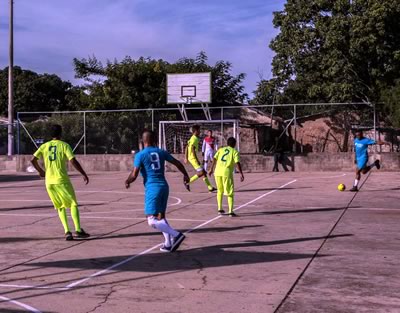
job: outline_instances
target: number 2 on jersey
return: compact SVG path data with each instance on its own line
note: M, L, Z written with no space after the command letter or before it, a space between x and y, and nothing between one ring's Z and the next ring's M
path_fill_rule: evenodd
M51 146L50 145L49 150L52 153L49 155L49 159L50 161L54 161L56 160L56 156L57 148L56 146Z
M159 170L161 168L160 159L158 153L154 152L150 153L151 164L151 168L154 170Z
M230 152L230 150L228 149L223 150L225 151L225 152L221 158L221 161L226 162L227 161L226 158Z

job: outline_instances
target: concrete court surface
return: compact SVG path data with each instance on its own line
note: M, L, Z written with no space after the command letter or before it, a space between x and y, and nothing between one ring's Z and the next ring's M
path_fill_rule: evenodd
M45 191L44 182L29 174L0 175L0 302L0 312L109 312L184 313L189 312L224 313L248 312L252 313L287 312L400 312L399 290L400 286L400 218L398 173L374 172L364 180L360 193L338 192L336 186L343 181L350 188L353 180L353 173L277 173L247 174L245 182L236 182L236 207L239 218L217 217L215 194L207 193L203 182L198 181L192 185L192 192L185 191L178 174L167 174L170 183L169 222L176 228L188 231L187 238L177 253L163 254L158 249L163 237L148 226L143 216L143 187L140 179L127 191L122 184L128 173L93 173L89 185L85 186L79 176L72 176L80 204L82 225L92 236L91 240L64 241L62 227Z

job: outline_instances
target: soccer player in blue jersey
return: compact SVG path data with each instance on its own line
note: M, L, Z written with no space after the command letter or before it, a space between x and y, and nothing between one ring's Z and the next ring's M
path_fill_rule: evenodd
M145 131L142 136L144 149L137 153L134 160L134 168L125 182L126 188L129 188L131 183L136 180L140 172L143 177L145 188L145 212L149 226L150 226L162 232L165 240L160 250L163 252L173 252L177 250L185 238L184 234L173 229L166 220L166 212L169 193L169 187L165 177L165 160L176 166L179 171L183 174L183 179L186 189L190 179L187 172L182 163L175 159L166 151L156 147L155 133L151 131Z
M363 136L363 131L356 131L355 136L354 144L355 152L355 163L357 164L356 175L355 181L353 187L350 191L354 192L358 192L358 185L361 178L361 174L367 174L371 169L375 167L379 170L381 166L379 160L377 160L372 164L368 166L368 146L376 144L375 140L370 139Z

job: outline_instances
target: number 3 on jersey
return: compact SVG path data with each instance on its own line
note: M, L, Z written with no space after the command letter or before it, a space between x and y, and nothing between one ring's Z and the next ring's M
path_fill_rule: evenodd
M221 161L226 162L227 161L226 158L230 152L230 150L229 149L225 149L224 152L225 152L221 158Z
M56 159L57 146L51 146L50 145L49 150L51 154L49 156L49 160L51 161L55 161Z
M154 152L150 153L151 164L151 168L154 170L160 170L161 167L160 160L158 153Z

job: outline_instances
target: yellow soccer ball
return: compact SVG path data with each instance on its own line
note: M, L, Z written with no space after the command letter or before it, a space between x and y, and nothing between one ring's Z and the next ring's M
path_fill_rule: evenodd
M346 187L345 185L341 183L341 184L338 185L338 190L341 191L345 191Z

